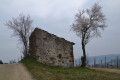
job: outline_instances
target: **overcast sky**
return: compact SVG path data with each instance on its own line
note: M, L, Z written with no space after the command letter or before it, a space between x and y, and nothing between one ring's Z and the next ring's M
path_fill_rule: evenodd
M13 17L18 17L20 13L22 13L26 15L29 14L33 20L34 21L33 24L34 27L38 27L43 29L58 36L59 37L65 38L67 40L71 41L75 43L74 48L74 57L77 58L81 56L82 56L81 43L80 38L76 36L76 34L71 31L70 30L70 25L74 22L75 16L75 15L78 11L78 9L80 10L88 8L92 8L91 7L95 2L100 3L98 4L102 6L102 10L103 12L106 16L107 20L106 22L108 26L105 30L100 33L102 33L102 37L100 38L95 38L90 42L88 43L86 47L86 51L88 56L94 56L108 54L120 54L120 8L120 0L0 0L0 59L4 61L5 62L7 62L14 59L18 60L18 56L20 59L21 54L20 50L18 46L19 45L16 37L11 37L12 33L12 30L9 29L5 26L4 25L5 22L9 20Z

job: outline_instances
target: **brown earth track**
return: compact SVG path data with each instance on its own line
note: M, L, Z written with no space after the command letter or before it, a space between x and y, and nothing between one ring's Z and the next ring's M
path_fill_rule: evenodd
M36 80L34 79L33 78L29 72L26 68L22 63L16 63L12 64L0 64L0 80Z

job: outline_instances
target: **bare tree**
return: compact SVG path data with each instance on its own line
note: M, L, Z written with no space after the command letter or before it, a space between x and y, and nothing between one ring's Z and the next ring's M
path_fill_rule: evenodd
M75 16L75 21L72 25L71 29L75 32L76 32L76 35L81 38L82 49L83 51L83 56L81 57L82 63L82 67L85 67L86 65L86 52L85 47L87 43L95 37L100 37L101 33L100 35L100 29L104 30L105 26L106 28L105 20L106 20L105 16L101 11L102 7L100 6L98 6L100 5L96 3L89 9L83 10L78 12Z
M31 32L32 26L32 22L33 22L28 14L28 16L26 16L22 14L20 14L19 17L15 18L12 18L12 20L9 20L5 25L9 27L9 28L13 30L13 36L19 37L18 38L23 47L22 48L22 52L24 56L24 58L28 56L29 56L29 45L28 47L29 43L29 37Z

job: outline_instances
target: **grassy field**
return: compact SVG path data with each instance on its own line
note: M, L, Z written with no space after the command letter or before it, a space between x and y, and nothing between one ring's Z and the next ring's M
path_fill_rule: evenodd
M21 62L25 64L29 71L32 73L33 77L37 79L38 80L120 80L120 74L112 73L108 72L98 71L90 69L84 68L66 68L58 67L50 66L38 63L39 62L35 61L37 60L31 57L30 57L26 59L23 59Z

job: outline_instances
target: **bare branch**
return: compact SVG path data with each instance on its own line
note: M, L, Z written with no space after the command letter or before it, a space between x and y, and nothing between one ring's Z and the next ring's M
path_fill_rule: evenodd
M24 51L22 51L25 58L26 57L30 54L28 52L29 46L28 48L29 37L31 32L32 26L32 22L33 22L28 14L28 16L26 16L22 14L20 14L19 17L15 18L13 18L6 23L5 25L9 27L9 28L13 30L13 36L17 36L19 41L22 43L23 47L23 49L22 50Z
M75 32L77 36L81 38L82 47L83 51L83 55L85 55L81 58L84 59L86 56L85 49L85 45L95 37L99 37L101 36L100 29L104 30L105 26L106 28L105 20L106 20L105 16L102 12L101 9L102 11L102 7L95 3L90 9L83 10L81 11L79 10L77 14L75 16L75 21L72 25L71 29Z

